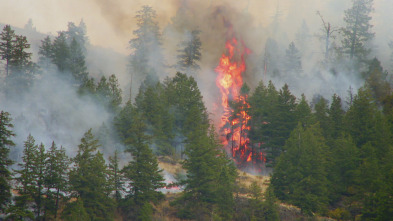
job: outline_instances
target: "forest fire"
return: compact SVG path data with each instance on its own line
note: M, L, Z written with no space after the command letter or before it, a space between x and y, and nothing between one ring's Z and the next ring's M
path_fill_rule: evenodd
M216 81L216 85L219 87L221 95L221 104L223 111L219 127L223 137L222 142L228 153L230 153L234 160L241 169L251 164L255 165L260 162L264 162L264 158L263 153L258 153L250 142L248 135L250 128L250 123L251 117L248 112L250 108L248 101L248 87L244 84L242 74L245 72L246 68L244 57L245 55L250 53L250 50L245 46L243 42L239 43L235 37L226 42L227 53L222 54L219 64L215 70L218 74Z

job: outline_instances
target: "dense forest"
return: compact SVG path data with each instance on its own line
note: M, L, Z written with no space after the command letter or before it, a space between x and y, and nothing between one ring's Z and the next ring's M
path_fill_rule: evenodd
M124 88L115 73L90 73L86 59L92 47L89 42L86 24L69 22L66 30L41 38L36 55L30 51L32 46L26 36L18 34L11 25L4 25L0 35L1 77L0 94L0 220L286 220L390 220L393 214L393 95L390 66L385 68L374 50L372 42L376 35L371 24L374 0L353 0L350 7L343 12L343 27L334 27L318 11L317 18L321 20L323 56L310 71L321 76L323 72L336 79L356 78L356 83L345 85L346 90L329 93L301 93L297 96L291 90L295 78L307 82L302 56L308 55L306 26L304 22L297 39L289 42L281 54L281 40L272 36L266 39L263 51L248 62L238 97L229 97L229 116L232 129L242 122L247 122L239 136L246 136L251 155L241 164L234 154L234 132L217 123L220 116L205 103L213 99L202 96L209 86L201 85L204 69L202 61L205 55L204 46L204 28L184 25L187 16L183 7L173 19L172 29L179 28L185 32L184 37L176 43L175 62L169 65L163 47L165 40L158 24L157 13L152 6L144 6L135 12L137 26L129 43L130 52L127 69L130 85ZM266 174L268 183L252 182L246 185L242 182L244 171L256 173L257 179ZM158 165L162 162L180 166L176 173L171 175ZM29 132L21 143L14 140L21 138L17 126ZM296 216L285 210L294 206L299 212ZM26 113L13 115L15 109L27 109ZM232 32L236 25L231 26L229 21L221 19ZM63 143L68 139L78 141L77 145L68 147L72 142ZM92 128L85 128L85 121L94 121ZM215 17L226 9L213 10ZM227 45L223 48L232 54L231 48ZM337 88L327 82L326 87ZM232 58L243 60L243 55ZM83 112L87 114L77 115L73 112ZM30 121L31 116L39 120Z

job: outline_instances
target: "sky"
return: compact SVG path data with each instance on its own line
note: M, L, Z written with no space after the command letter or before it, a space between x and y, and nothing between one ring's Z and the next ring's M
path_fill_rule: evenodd
M68 22L73 22L78 24L82 18L88 27L88 36L92 44L110 48L124 54L129 54L128 42L132 37L132 31L136 29L135 21L134 17L137 11L144 5L150 5L157 11L159 23L162 29L166 25L175 14L179 4L187 4L187 2L196 2L196 0L115 0L111 1L105 0L65 0L0 0L1 4L0 11L0 22L14 26L23 27L30 18L38 31L47 34L51 33L55 35L57 31L66 30ZM304 16L314 15L317 10L333 11L331 9L338 6L331 4L327 4L322 0L245 0L241 1L235 0L197 0L203 2L204 7L221 4L230 5L235 8L251 13L254 18L253 21L257 24L264 26L268 25L275 13L277 6L284 17L284 20L293 13L297 13L301 10L308 8L307 13L300 13ZM295 7L299 10L289 10ZM288 25L288 29L291 29L292 25Z

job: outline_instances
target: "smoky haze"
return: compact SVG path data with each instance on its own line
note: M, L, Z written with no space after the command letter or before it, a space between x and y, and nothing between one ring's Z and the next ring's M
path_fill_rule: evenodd
M157 12L157 18L163 38L164 57L169 70L160 75L162 80L168 73L171 77L176 71L172 66L176 63L178 45L192 29L201 29L202 52L201 69L196 77L208 108L213 113L218 99L218 89L215 84L216 74L214 70L221 56L225 51L225 41L233 35L244 42L251 52L246 58L247 68L244 79L253 89L260 80L272 80L278 89L285 83L289 84L291 91L299 98L301 93L305 94L310 102L315 93L328 98L336 93L345 99L348 88L352 87L355 91L364 83L353 70L350 63L339 65L333 75L329 67L320 67L324 56L324 45L321 19L317 14L318 10L325 20L337 29L343 26L344 10L350 7L352 1L332 0L250 0L246 1L228 0L207 0L197 1L178 0L116 1L94 0L76 1L30 0L4 0L0 9L0 22L22 28L31 17L37 32L55 35L57 31L66 29L68 22L78 23L82 18L87 26L87 35L91 44L86 58L90 74L97 79L103 75L116 74L123 89L123 100L127 100L130 76L127 71L127 56L132 52L127 42L134 37L132 32L137 28L135 15L142 5L151 5ZM18 146L22 145L23 141L30 132L38 141L48 145L54 139L58 144L74 150L84 132L91 127L96 128L113 117L105 110L87 98L78 97L72 86L54 74L43 77L32 89L31 93L22 100L10 100L2 97L0 108L13 114ZM378 55L385 69L392 71L388 44L393 38L392 12L393 6L390 0L375 0L372 24L376 37L372 43L373 51L370 57ZM291 73L264 76L263 62L266 42L269 38L276 40L277 63L282 63L285 51L290 43L294 42L301 52L302 72L297 74ZM336 33L335 43L340 44L340 35ZM100 51L97 46L107 49ZM307 37L302 38L299 33Z

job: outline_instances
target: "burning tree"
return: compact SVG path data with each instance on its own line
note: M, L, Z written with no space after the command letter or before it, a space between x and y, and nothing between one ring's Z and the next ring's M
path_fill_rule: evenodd
M264 161L263 153L257 152L253 145L250 142L248 135L250 128L249 122L252 118L249 114L250 105L248 101L248 94L250 90L248 86L243 81L242 73L246 70L244 55L249 54L250 50L245 46L243 42L239 44L237 38L232 38L226 42L227 53L223 54L218 65L215 70L218 74L216 81L216 85L219 87L221 94L221 105L223 109L223 113L220 124L221 132L225 138L222 141L225 148L231 155L240 168L248 165L248 161L255 163Z

